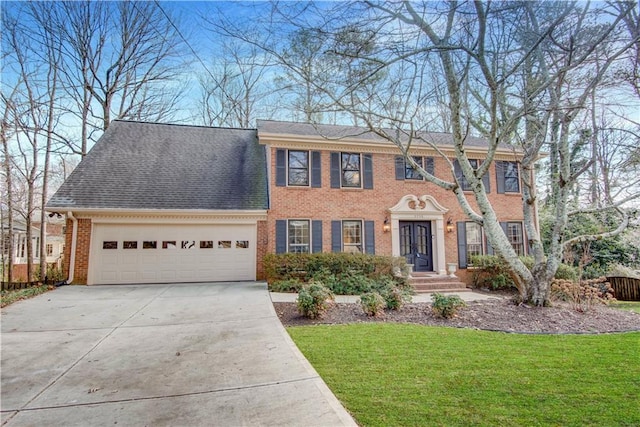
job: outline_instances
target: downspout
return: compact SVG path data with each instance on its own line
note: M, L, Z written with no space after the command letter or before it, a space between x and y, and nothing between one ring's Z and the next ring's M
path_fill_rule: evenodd
M77 219L73 215L71 211L67 211L67 218L71 219L72 223L72 236L70 257L69 264L69 271L68 275L67 284L71 284L74 280L75 262L77 243L77 229L78 231Z

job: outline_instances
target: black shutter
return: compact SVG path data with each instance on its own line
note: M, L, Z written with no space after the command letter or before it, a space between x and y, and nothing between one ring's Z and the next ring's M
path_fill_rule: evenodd
M502 194L506 193L505 192L505 183L504 166L504 162L500 161L496 161L495 163L496 173L497 193Z
M322 220L312 220L312 253L318 253L322 252Z
M276 149L276 186L286 186L286 150L282 149Z
M364 221L365 253L370 254L375 254L375 221Z
M396 180L404 180L405 178L405 160L403 156L396 156L395 159L395 176Z
M434 158L432 157L426 157L425 160L425 171L432 175L435 175Z
M287 253L287 220L276 220L276 253Z
M505 234L506 236L507 234L507 222L501 222L499 223Z
M330 157L330 172L331 188L341 188L341 178L340 180L341 170L340 153L331 152Z
M363 176L364 174L363 183L363 189L373 189L373 175L372 154L363 154Z
M311 151L311 187L317 188L321 188L321 153L316 151Z
M466 239L466 229L465 222L457 222L457 232L458 254L459 268L463 269L467 267L467 262Z
M342 252L342 221L331 221L331 238L332 252Z

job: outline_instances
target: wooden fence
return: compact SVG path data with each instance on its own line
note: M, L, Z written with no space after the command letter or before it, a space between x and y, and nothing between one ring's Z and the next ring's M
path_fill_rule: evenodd
M624 301L640 301L640 279L635 278L623 277L607 277L607 281L609 282L611 286L614 290L614 294L616 299Z

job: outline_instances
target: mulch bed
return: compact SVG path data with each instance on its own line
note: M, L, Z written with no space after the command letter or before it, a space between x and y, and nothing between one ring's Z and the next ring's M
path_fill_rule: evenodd
M378 317L372 317L365 315L359 304L349 304L339 303L333 304L321 319L308 319L299 314L295 303L273 303L281 322L286 326L295 326L325 324L341 324L371 322L393 322L499 331L518 333L572 334L587 333L600 333L640 331L640 314L615 309L604 306L596 306L585 312L578 312L565 303L555 303L553 307L539 308L515 304L510 298L470 302L452 319L442 319L433 314L429 303L408 303L398 311L385 311L383 315Z

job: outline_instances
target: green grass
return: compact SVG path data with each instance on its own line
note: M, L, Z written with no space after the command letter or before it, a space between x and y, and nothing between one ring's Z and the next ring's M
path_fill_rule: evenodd
M19 290L3 291L0 292L0 307L4 307L13 303L17 301L33 297L53 289L51 286L45 285L40 286L35 286L28 288Z
M640 302L634 301L617 301L613 303L610 303L609 306L613 308L625 310L633 312L640 314Z
M596 426L640 426L640 333L593 335L521 335L448 328L439 328L400 324L358 324L338 326L290 327L288 331L301 350L360 425L365 426Z

